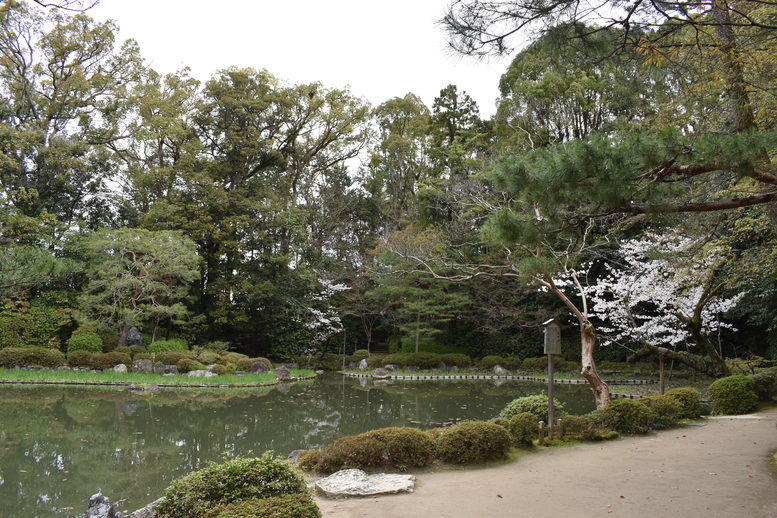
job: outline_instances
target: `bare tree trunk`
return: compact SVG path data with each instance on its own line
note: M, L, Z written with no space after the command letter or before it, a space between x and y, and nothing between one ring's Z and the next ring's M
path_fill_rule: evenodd
M580 322L581 328L581 374L585 377L589 384L594 395L597 410L600 410L608 406L610 402L610 394L608 385L601 379L596 370L594 358L594 354L596 342L595 330L589 321Z

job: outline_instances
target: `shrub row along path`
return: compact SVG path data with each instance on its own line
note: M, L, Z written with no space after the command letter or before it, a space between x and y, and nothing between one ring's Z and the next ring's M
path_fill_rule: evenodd
M569 447L553 448L519 457L516 461L497 467L420 473L414 493L373 498L342 500L316 498L324 517L353 518L460 518L629 517L697 517L777 518L777 477L772 471L771 451L777 450L777 408L749 416L709 418L704 426L691 426L605 443L590 443Z

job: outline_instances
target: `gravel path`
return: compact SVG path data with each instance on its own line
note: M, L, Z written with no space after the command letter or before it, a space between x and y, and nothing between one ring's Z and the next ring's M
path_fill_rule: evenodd
M346 500L316 498L324 517L351 518L552 518L622 517L677 518L704 517L777 518L777 477L772 470L771 452L777 450L777 408L754 415L708 419L704 426L692 426L605 443L589 443L567 448L555 448L523 456L511 463L497 467L424 473L418 477L416 490L413 494Z

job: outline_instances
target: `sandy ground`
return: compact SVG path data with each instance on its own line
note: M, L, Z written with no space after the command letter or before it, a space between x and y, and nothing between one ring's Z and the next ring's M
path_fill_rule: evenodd
M516 461L497 467L424 473L418 475L415 493L374 498L339 500L316 499L324 517L353 518L445 518L511 518L664 517L679 518L698 517L777 518L777 478L771 468L771 452L777 449L777 408L751 416L709 419L704 426L693 426L605 443L592 443L563 448L554 448L519 457Z

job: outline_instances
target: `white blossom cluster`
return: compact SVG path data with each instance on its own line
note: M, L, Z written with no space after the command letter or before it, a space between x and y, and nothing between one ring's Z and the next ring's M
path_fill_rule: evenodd
M319 279L318 282L323 288L319 293L312 297L317 307L307 306L300 317L301 323L303 326L313 331L312 347L316 347L322 343L330 336L338 332L342 329L342 325L340 317L335 308L331 303L331 298L339 292L350 289L347 285L334 283L325 279Z
M587 285L584 289L591 303L591 316L597 317L603 324L598 327L604 345L626 341L642 341L659 346L687 345L690 333L679 316L692 317L695 308L704 296L704 284L721 258L719 250L701 247L698 241L677 233L649 234L642 238L623 242L620 251L620 265L606 264L606 274L595 285ZM740 293L728 298L714 295L704 303L702 311L702 332L709 334L724 328L735 329L731 325L720 320L720 316L735 306L744 294Z

